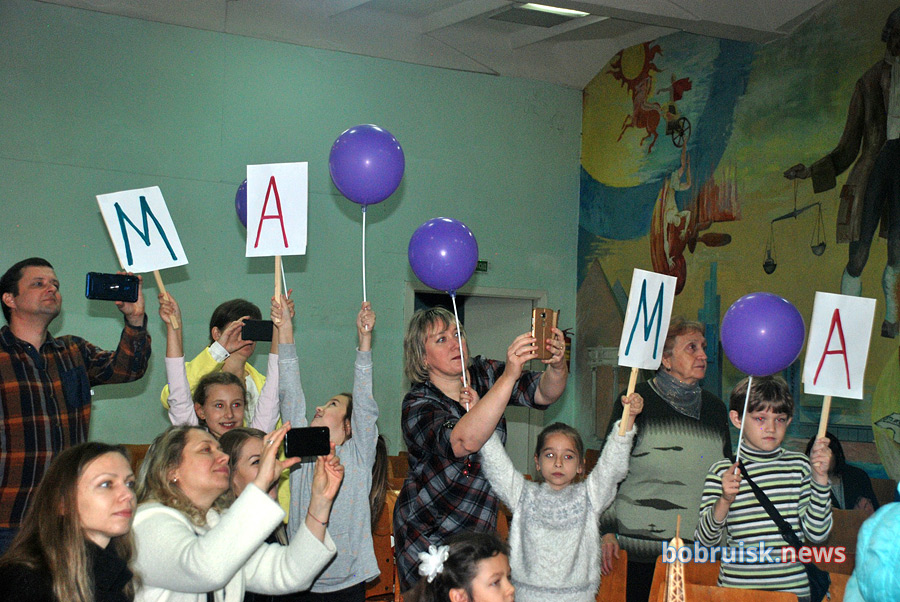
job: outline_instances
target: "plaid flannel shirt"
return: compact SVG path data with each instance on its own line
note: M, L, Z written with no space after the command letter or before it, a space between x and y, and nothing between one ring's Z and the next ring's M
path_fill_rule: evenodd
M8 325L0 329L0 528L18 528L31 497L56 452L87 440L91 405L91 386L127 382L140 378L145 372L150 354L150 337L145 326L136 328L126 324L115 352L105 351L78 337L67 335L56 338L49 334L39 350L14 336Z
M430 382L414 384L402 403L402 428L409 455L410 468L395 506L394 517L394 542L402 591L406 591L418 581L418 554L428 549L429 545L440 545L448 536L465 531L491 532L496 529L498 501L481 469L480 457L476 454L458 458L454 456L450 442L450 433L465 411L464 407L444 394ZM503 372L506 363L479 357L473 359L469 369L471 387L483 397ZM519 377L509 404L544 409L535 405L534 398L542 372L526 372ZM502 417L496 428L502 441L506 442L506 420Z

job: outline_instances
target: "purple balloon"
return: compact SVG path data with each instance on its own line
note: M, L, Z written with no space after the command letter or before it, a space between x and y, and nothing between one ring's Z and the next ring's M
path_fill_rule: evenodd
M800 312L786 299L772 293L759 292L746 295L734 302L724 315L721 326L720 335L723 350L733 365L743 372L753 376L764 376L776 373L790 366L800 354L805 338L805 325Z
M247 180L245 179L238 187L235 197L235 209L239 219L245 228L247 227Z
M329 164L330 174L335 185L342 194L350 200L364 206L381 202L390 196L399 186L405 167L405 159L403 151L399 143L391 133L375 125L363 124L346 130L337 138L330 151Z
M478 260L478 245L473 233L465 224L455 219L439 217L427 221L417 228L410 240L408 250L409 263L417 277L424 283L433 288L450 292L454 292L465 284L473 274Z

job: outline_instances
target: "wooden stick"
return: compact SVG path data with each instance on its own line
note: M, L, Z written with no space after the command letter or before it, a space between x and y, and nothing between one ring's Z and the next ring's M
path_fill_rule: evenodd
M639 371L639 368L633 367L631 371L629 382L626 394L626 398L635 392L634 391ZM619 436L624 436L627 431L627 423L628 417L625 411L630 411L629 404L624 404L622 418L620 419L620 423L618 433Z
M154 270L153 272L158 289L160 293L164 295L169 299L171 299L168 294L166 290L165 286L162 280L159 270ZM171 320L171 324L174 330L178 330L180 327L177 317L173 314L170 319Z
M824 396L821 414L818 429L817 438L824 437L826 433L832 399L831 395Z
M276 300L280 303L282 294L282 264L280 255L275 255L275 296Z
M680 538L680 531L681 515L679 514L677 515L676 530L676 538Z

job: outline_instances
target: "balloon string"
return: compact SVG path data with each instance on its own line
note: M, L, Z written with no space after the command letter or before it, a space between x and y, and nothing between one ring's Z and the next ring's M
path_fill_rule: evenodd
M458 315L456 303L456 297L455 292L450 292L451 299L452 301L457 332L457 338L459 346L462 369L463 387L468 387L466 363L463 351L461 330ZM466 411L468 412L469 408L469 404L467 400L466 405Z
M740 432L739 433L739 438L735 463L739 462L743 435L744 427L746 421L748 404L749 397L752 385L752 375L748 377L747 390L742 415Z
M363 301L367 303L366 278L366 206L363 204L362 211L362 275L363 297Z

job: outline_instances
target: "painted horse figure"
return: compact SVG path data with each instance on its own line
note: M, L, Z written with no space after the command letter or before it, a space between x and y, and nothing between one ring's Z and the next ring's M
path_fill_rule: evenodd
M647 153L650 153L658 137L657 129L661 119L661 104L647 101L652 87L652 81L651 77L646 77L637 85L633 97L633 113L625 117L621 131L617 141L621 141L626 130L630 127L646 130L646 135L640 140L640 145L649 138L653 138L648 147Z

